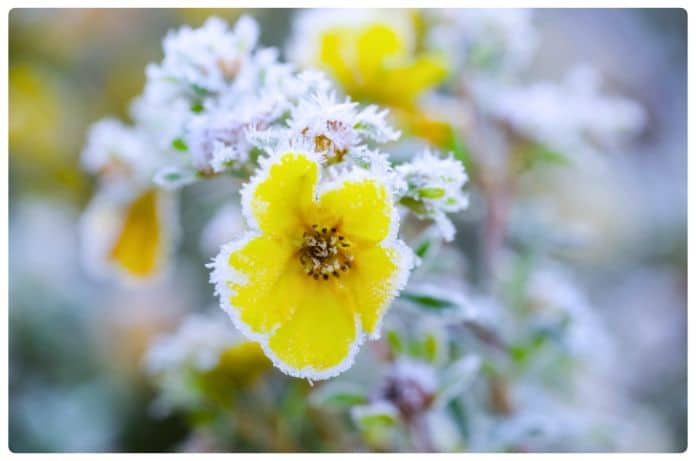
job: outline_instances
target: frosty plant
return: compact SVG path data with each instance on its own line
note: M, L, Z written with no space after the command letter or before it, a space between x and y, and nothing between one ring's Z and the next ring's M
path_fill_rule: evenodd
M373 105L365 106L338 97L332 83L316 70L296 71L291 65L280 62L274 49L257 49L258 26L251 18L242 17L233 28L213 17L199 29L184 27L165 36L163 62L148 66L145 90L132 104L133 126L106 119L94 125L83 156L86 168L99 177L99 191L85 215L84 242L100 241L85 247L87 257L103 270L98 273L145 280L161 273L176 230L159 196L164 194L172 201L183 186L216 177L247 178L240 191L241 207L248 230L244 236L223 246L209 267L221 307L229 314L238 330L261 347L277 368L289 375L313 380L331 378L350 367L363 340L379 338L382 318L407 281L415 260L413 252L399 236L400 212L409 212L438 224L444 238L451 239L454 231L445 214L462 210L467 202L461 189L467 179L461 163L430 154L395 168L381 145L398 140L400 133L388 124L388 112ZM379 28L367 34L389 35Z
M165 35L163 61L147 66L145 90L131 104L131 124L108 118L92 125L82 157L84 169L96 176L96 191L82 218L84 260L93 274L135 284L163 277L175 264L178 241L201 230L206 254L193 267L210 273L206 291L229 316L191 313L176 332L152 343L145 365L159 389L158 409L191 412L197 431L221 430L217 448L228 446L230 432L242 437L244 446L287 446L287 430L345 424L356 430L367 447L384 450L515 450L552 449L582 439L579 434L615 433L609 409L592 415L580 396L567 406L554 394L590 386L592 397L608 388L595 354L611 350L609 337L600 347L589 348L582 340L598 343L602 328L582 290L560 260L563 225L537 231L526 203L530 183L543 188L535 173L572 172L574 162L590 168L642 128L645 114L634 101L605 94L597 71L577 65L560 81L533 81L528 71L539 42L530 11L513 10L351 10L347 12L304 10L294 15L284 63L277 50L258 46L259 26L248 16L232 25L213 17L196 29L186 26ZM288 397L288 409L311 404L322 409L292 421L276 403ZM325 418L337 406L346 418ZM311 389L306 382L336 378ZM577 424L578 416L604 425ZM269 436L266 442L253 445L261 432ZM597 439L591 448L607 449L605 442ZM476 207L468 214L470 188ZM185 205L178 220L176 204Z

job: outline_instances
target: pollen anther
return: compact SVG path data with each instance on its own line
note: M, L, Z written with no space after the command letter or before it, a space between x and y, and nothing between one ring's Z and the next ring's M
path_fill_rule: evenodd
M339 235L337 227L326 228L313 223L310 230L304 232L302 246L299 252L299 259L305 273L316 280L329 280L331 275L339 279L341 271L345 272L351 267L352 255L345 250L351 246L343 235Z

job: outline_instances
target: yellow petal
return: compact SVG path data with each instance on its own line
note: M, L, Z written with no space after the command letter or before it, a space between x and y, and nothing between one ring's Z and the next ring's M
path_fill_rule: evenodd
M272 164L265 175L254 181L243 191L243 204L245 215L251 218L254 224L265 233L273 235L287 235L295 237L302 235L303 221L303 216L313 204L314 198L314 188L318 179L318 164L304 154L286 153L277 161Z
M363 250L356 254L351 269L345 273L341 274L341 283L349 290L352 295L356 310L361 320L363 330L370 335L377 335L380 321L389 305L403 283L411 265L410 257L401 245L395 244L388 246L376 246Z
M149 276L156 272L163 256L164 249L160 214L158 208L158 192L154 189L149 189L135 199L127 208L121 229L109 254L109 260L132 276L141 277Z
M364 30L357 39L357 63L363 83L372 82L379 77L388 59L405 51L404 44L395 30L385 25L378 24L374 24Z
M385 97L393 105L406 107L414 103L416 98L425 91L439 84L446 78L448 71L445 60L436 56L425 55L417 58L407 64L391 68L389 72L385 74L381 84L385 93Z
M355 180L345 180L339 188L325 191L319 198L319 206L322 213L334 215L340 232L355 243L377 243L385 239L388 235L394 219L394 205L385 183L370 178Z
M292 313L295 307L294 299L302 274L299 262L293 266L295 249L285 240L264 235L250 238L237 249L232 249L227 258L221 258L216 264L226 264L228 267L216 267L217 274L228 274L227 280L218 280L218 283L224 283L232 291L228 298L230 308L239 319L253 334L266 334L287 319ZM224 279L224 275L214 275Z
M427 140L434 145L443 149L449 149L454 141L454 128L446 121L437 119L416 108L410 108L408 109L397 109L392 112L400 125L406 128L413 135Z
M241 386L252 382L271 366L271 363L264 354L261 348L257 343L250 341L244 341L227 349L221 353L217 366L206 373L208 379L217 383L224 385L224 392L229 393L231 388Z
M215 406L225 406L233 404L236 398L243 397L244 393L238 391L252 387L258 380L271 366L271 362L264 354L261 348L256 342L244 341L229 348L221 353L218 364L213 369L201 372L196 372L193 377L206 399L210 399Z
M335 79L340 82L343 87L347 89L352 88L356 85L355 78L355 73L352 67L348 63L352 62L350 47L346 46L350 44L350 37L355 35L353 30L345 28L335 28L325 33L321 36L321 40L319 54L320 65L328 69Z
M344 295L331 284L313 281L309 284L306 280L296 288L302 292L300 305L292 317L271 336L267 344L267 351L278 367L284 372L293 376L320 379L334 376L350 366L357 348L359 333L350 299Z

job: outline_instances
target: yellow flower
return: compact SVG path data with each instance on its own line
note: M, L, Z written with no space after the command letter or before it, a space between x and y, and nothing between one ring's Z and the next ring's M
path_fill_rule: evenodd
M173 198L169 193L153 188L146 188L134 194L118 192L105 188L94 197L83 215L82 228L83 252L88 269L97 275L105 276L115 273L130 280L151 278L160 274L165 267L172 247L176 227Z
M217 365L211 369L198 373L199 384L206 395L220 403L227 402L236 395L231 390L253 386L264 373L271 368L271 364L257 343L249 341L242 341L223 351L220 355Z
M415 13L393 10L386 12L376 11L364 17L353 17L356 13L347 11L345 20L341 20L342 15L332 10L311 12L299 21L300 26L295 39L298 45L297 58L309 66L319 66L331 74L340 84L348 95L357 100L372 102L396 108L413 108L418 96L442 82L448 74L447 63L442 55L418 51L419 17ZM319 42L314 44L302 43L307 40L306 34L311 34L310 39Z
M325 379L336 375L350 367L364 337L378 338L381 319L394 296L405 283L412 263L411 251L397 237L398 215L386 184L379 179L356 172L337 180L319 185L320 164L311 154L284 153L262 166L261 172L242 190L243 211L252 230L243 238L225 246L212 264L211 281L215 283L222 307L232 318L236 326L249 338L258 341L269 358L286 374L311 379Z
M9 121L10 154L22 154L12 160L19 161L25 161L42 162L42 166L49 161L54 161L64 153L60 148L66 129L63 122L65 115L61 110L63 103L57 82L52 78L50 74L27 64L20 64L10 67L9 80L10 86L9 90L11 114Z

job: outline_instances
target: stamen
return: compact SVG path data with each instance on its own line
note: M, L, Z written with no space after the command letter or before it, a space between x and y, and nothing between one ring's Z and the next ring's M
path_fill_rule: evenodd
M332 277L339 278L341 271L346 272L350 267L353 256L345 251L350 245L342 234L341 236L337 227L321 227L317 224L311 224L311 230L303 232L303 244L299 253L299 260L306 274L316 280L322 279L327 281Z

